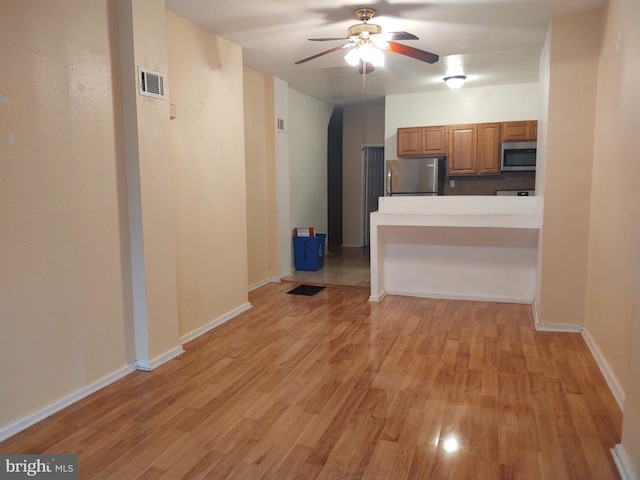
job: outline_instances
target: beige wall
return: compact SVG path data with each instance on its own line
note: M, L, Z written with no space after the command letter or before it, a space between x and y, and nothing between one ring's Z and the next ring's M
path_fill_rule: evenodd
M290 221L291 229L297 227L314 227L317 232L326 234L328 221L327 204L327 160L328 126L333 109L332 105L320 101L292 89L288 89L288 106L289 106L287 131L289 148L289 163Z
M125 172L121 135L122 117L118 57L117 14L114 2L54 1L0 2L0 51L4 52L0 81L0 279L0 429L130 364L134 361Z
M266 77L250 69L244 68L244 95L246 188L247 192L247 233L248 255L248 283L250 289L269 280L271 273L270 264L270 215L269 182L272 178L272 164L269 160L269 152L267 132L271 135L272 130L267 128L267 118L271 116L273 110L268 110L269 96L274 94L267 89Z
M627 377L630 348L629 344L640 228L640 202L634 201L640 176L640 151L638 143L640 97L638 91L639 75L637 61L640 50L636 24L638 8L636 3L628 0L613 1L606 20L598 82L598 93L589 238L587 293L585 326L597 342L618 380L624 387Z
M210 33L181 17L167 11L170 78L170 101L176 105L176 118L171 121L171 142L175 195L179 324L181 337L201 328L232 311L247 302L247 244L244 130L242 53L240 47Z
M636 199L640 176L640 144L637 139L640 128L640 29L640 4L635 0L612 0L604 16L605 22L600 61L595 137L589 237L588 270L586 289L585 326L605 358L613 373L625 391L625 397L622 444L634 468L631 478L636 478L640 473L640 349L638 333L638 268L640 257L640 203Z
M138 66L165 73L168 69L165 10L162 0L142 0L134 2L119 0L118 11L121 81L123 96L123 136L125 156L132 276L133 316L136 360L138 367L147 370L182 353L178 332L178 312L176 294L176 247L169 131L169 109L167 100L138 95Z
M540 245L541 257L539 275L541 286L538 302L539 321L544 324L574 325L579 326L583 324L586 279L589 218L597 73L600 42L600 12L556 16L552 19L549 49L548 110L541 123L544 139L544 182L536 193L544 197L544 212Z
M343 245L357 247L364 245L364 214L363 183L364 173L362 151L362 145L379 146L384 146L385 105L378 106L352 106L344 108L343 119Z

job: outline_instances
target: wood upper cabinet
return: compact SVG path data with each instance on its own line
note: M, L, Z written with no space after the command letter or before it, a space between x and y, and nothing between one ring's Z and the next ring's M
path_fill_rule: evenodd
M398 157L407 156L446 155L446 130L444 126L436 126L434 127L425 127L399 128L397 131L397 153Z
M477 125L457 125L448 127L448 156L447 158L449 175L472 175L477 174Z
M428 155L445 155L447 150L446 133L446 128L443 126L438 126L434 127L422 127L422 153Z
M502 122L502 141L531 141L537 139L537 121L518 121L514 122Z
M477 149L477 173L482 174L500 174L501 136L501 125L497 123L478 124Z
M501 129L500 123L488 123L484 124L458 125L449 127L448 175L482 175L491 174L496 175L500 173L499 161L500 157Z

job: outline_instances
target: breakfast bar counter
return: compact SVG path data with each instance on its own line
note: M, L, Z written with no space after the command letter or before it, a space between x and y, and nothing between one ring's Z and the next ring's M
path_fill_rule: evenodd
M531 303L534 297L536 281L537 249L540 224L538 197L466 196L399 196L379 198L379 211L370 214L371 291L370 301L379 302L388 294L427 297L519 303Z

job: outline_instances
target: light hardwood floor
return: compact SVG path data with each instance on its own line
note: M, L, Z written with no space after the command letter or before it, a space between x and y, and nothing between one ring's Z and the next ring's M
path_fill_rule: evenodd
M580 334L535 332L529 306L388 296L381 304L368 303L368 289L349 287L328 287L313 297L287 295L292 283L269 284L250 293L252 309L186 345L186 353L151 372L136 372L0 444L1 453L78 453L81 479L346 479L490 479L605 480L618 478L609 450L620 441L621 414Z

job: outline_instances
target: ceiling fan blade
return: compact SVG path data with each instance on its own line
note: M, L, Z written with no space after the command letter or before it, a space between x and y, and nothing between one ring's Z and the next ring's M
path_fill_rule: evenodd
M439 60L439 56L436 54L422 50L412 47L390 41L388 44L388 50L408 56L424 62L430 63L434 63Z
M342 49L347 45L350 45L348 44L344 44L325 51L319 53L301 60L294 63L297 64L295 65L304 63L319 57Z
M312 41L331 41L342 40L346 40L346 38L344 37L328 37L326 38L310 38L307 40Z
M360 74L364 74L364 73L368 74L372 73L375 69L373 65L371 63L360 60L359 65L359 72Z
M397 40L418 40L418 37L410 33L402 31L397 32L389 32L373 35L371 37L380 37L386 41Z

